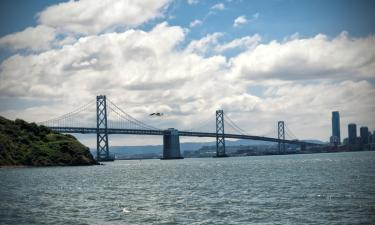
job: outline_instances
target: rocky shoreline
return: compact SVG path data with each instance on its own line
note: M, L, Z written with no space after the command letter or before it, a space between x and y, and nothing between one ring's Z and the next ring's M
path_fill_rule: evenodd
M97 165L99 164L93 157L89 151L89 148L80 143L74 136L66 134L61 134L43 126L39 126L34 123L28 123L22 120L17 119L12 121L0 116L0 167L4 168L15 167L44 166L76 166Z

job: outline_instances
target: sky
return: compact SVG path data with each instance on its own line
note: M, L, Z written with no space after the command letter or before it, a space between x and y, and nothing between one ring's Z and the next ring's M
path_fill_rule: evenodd
M95 100L95 95L104 94L130 115L153 126L164 129L172 127L182 130L198 127L215 119L215 110L220 109L245 131L253 135L276 136L277 121L283 120L299 139L313 139L328 141L331 134L331 111L340 111L342 137L347 137L347 123L353 123L375 130L375 23L375 1L353 0L271 0L267 1L245 0L160 0L126 1L110 0L106 1L94 0L69 1L43 0L38 1L2 0L0 4L0 115L12 119L21 118L31 122L45 121L71 111L91 100ZM113 135L110 145L128 145L161 144L161 137ZM91 147L95 147L95 135L76 135L80 140ZM154 112L163 112L163 117L157 118L148 116ZM203 141L198 138L184 138L180 141Z

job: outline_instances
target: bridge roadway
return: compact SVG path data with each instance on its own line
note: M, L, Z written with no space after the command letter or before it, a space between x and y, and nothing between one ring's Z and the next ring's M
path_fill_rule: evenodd
M297 140L277 139L277 138L258 136L247 135L233 134L224 134L224 138L243 139L256 140L272 142L280 142L289 144L293 144L311 146L317 146L321 144L306 142ZM154 130L132 129L108 128L107 129L107 134L118 134L141 135L163 135L168 134L168 130ZM48 127L53 130L64 133L80 133L82 134L97 133L97 128L79 127ZM178 131L179 136L202 137L216 137L216 133L205 132L183 131Z

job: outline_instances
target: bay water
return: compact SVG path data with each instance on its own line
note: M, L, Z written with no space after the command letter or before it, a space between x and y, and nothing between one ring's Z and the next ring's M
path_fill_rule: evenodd
M108 162L101 166L20 168L0 168L0 224L157 224L375 224L375 152L349 152L341 153L290 155L222 158L209 158L174 160L140 160Z

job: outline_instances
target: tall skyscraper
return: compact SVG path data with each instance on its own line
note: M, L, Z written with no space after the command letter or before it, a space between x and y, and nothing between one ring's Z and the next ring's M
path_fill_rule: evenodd
M362 144L368 144L369 139L368 132L369 134L368 130L368 127L361 127L360 130L360 135Z
M332 114L332 140L336 140L339 145L341 143L340 130L340 119L339 112L337 111L333 111Z
M352 124L354 123L348 125L348 143L352 145L356 144L357 132L356 128L356 124Z
M373 141L373 137L371 131L368 131L368 143L372 143Z

